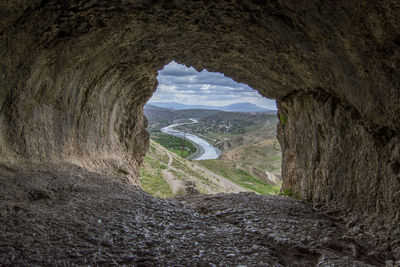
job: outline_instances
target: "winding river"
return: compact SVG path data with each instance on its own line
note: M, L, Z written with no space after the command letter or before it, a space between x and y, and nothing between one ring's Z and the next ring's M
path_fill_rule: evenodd
M184 137L197 145L198 152L197 150L193 157L189 156L188 159L201 160L211 159L215 159L219 157L220 151L219 149L213 146L209 143L203 139L193 134L188 133L184 134L183 132L178 130L174 129L174 127L184 125L190 124L197 123L198 121L194 119L189 119L193 122L187 123L178 123L170 125L161 129L162 132L171 135L176 136L182 138Z

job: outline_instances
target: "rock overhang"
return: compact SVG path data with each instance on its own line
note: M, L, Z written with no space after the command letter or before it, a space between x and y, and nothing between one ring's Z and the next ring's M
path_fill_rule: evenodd
M364 208L393 216L397 215L400 198L396 193L400 188L398 176L390 167L400 162L398 134L400 129L400 94L400 77L396 75L400 62L400 55L398 43L400 11L392 1L369 2L363 1L355 3L346 1L324 2L304 1L300 3L275 1L266 3L257 1L208 2L204 1L122 1L118 3L107 1L50 1L27 1L17 6L14 1L2 1L0 25L1 68L0 119L0 161L5 164L70 162L93 171L121 175L136 184L139 166L148 146L148 135L145 129L146 122L142 115L143 106L157 87L156 72L172 60L201 70L218 71L259 91L261 95L277 99L280 111L288 120L280 127L279 136L283 149L284 187L289 188L300 197L311 201L337 204L354 208ZM369 192L373 192L369 199L364 199Z

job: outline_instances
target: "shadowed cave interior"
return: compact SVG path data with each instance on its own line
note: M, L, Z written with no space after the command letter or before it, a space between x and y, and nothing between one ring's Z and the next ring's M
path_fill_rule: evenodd
M9 1L0 2L0 152L2 201L0 259L7 264L106 263L155 265L162 264L203 264L226 265L240 262L244 264L289 265L295 261L300 266L331 264L377 265L400 259L399 228L400 208L400 104L400 48L400 8L394 1L271 1L267 3L256 1L118 1ZM278 137L282 148L283 189L291 189L296 199L234 195L217 196L206 199L190 198L178 202L155 199L140 191L137 174L149 143L142 107L155 91L157 71L172 60L195 67L223 73L254 88L263 96L276 99L279 111ZM209 236L216 237L211 249L204 249L210 246ZM235 212L229 203L241 203ZM287 237L285 229L293 229ZM188 242L194 246L184 248Z

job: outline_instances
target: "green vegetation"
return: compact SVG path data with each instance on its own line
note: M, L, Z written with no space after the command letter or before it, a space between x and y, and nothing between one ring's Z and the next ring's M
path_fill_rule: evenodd
M196 147L189 141L185 139L184 145L185 149L183 151L183 156L182 153L182 138L177 137L166 134L160 132L158 133L153 133L151 137L152 139L161 145L165 147L171 151L185 158L192 154L196 151Z
M225 192L219 182L205 170L199 168L195 165L202 165L206 168L234 182L240 186L262 194L279 194L281 183L280 179L282 155L280 145L276 137L276 125L280 119L282 124L287 123L287 118L284 114L275 115L223 112L212 112L207 116L203 116L198 123L181 126L176 128L188 132L192 131L203 137L222 150L222 159L191 162L183 159L196 151L195 145L186 140L184 153L181 158L182 139L159 132L161 127L167 126L162 123L155 123L151 135L152 141L148 155L162 162L160 166L152 168L165 169L179 180L183 187L186 181L195 181L195 188L202 193L208 193ZM185 111L187 116L198 118L193 111ZM168 155L172 156L172 165L167 165L170 159ZM274 181L278 185L271 185ZM285 193L290 196L290 191ZM177 118L171 117L171 121ZM271 179L270 174L275 175ZM162 113L163 119L166 114ZM157 177L157 171L154 175ZM172 152L168 153L167 149Z
M285 115L281 114L280 115L280 121L282 125L286 125L285 124L287 120L287 117Z
M162 170L169 168L164 164L161 164L160 167Z
M197 109L188 109L186 110L174 110L174 112L185 118L202 118L208 116L213 115L220 112L221 111L215 110Z
M198 123L187 125L182 125L175 128L181 131L186 130L191 133L198 134L206 134L210 132L217 133L243 134L245 131L245 127L252 125L253 123L248 121L238 120L233 120L227 121L218 119L211 121L199 121Z
M196 177L197 179L202 181L203 183L208 184L209 179L203 176L199 171L195 170L194 169L189 167L190 166L188 162L183 160L174 159L172 165L174 167L178 170L179 170L185 175L181 175L177 174L178 179L181 176L189 176Z
M156 147L155 143L151 141L150 144L150 148L145 158L145 164L148 160L149 162L149 159L146 160L146 158L153 158L161 163L163 167L164 165L166 169L168 167L164 164L168 164L169 160L169 158L167 154L163 153Z
M280 195L288 196L289 197L293 197L294 196L293 192L289 189L287 189L283 190L283 191Z
M253 118L249 117L253 124L244 128L244 133L242 134L225 133L217 132L210 132L203 134L214 141L212 145L219 147L222 151L223 156L221 160L234 164L239 168L243 169L260 179L263 180L265 171L267 171L275 175L279 178L281 174L281 165L282 157L281 148L276 136L276 125L278 122L278 117L275 115L262 115L260 114ZM230 116L235 116L230 119L237 119L248 114L244 114L242 115L231 114Z
M194 152L191 152L187 150L183 150L183 154L182 155L182 150L180 149L168 149L172 152L184 158L185 158L192 154Z
M218 160L203 160L197 162L202 165L208 169L214 172L231 180L237 184L243 187L264 195L275 195L279 193L279 187L270 185L261 180L262 179L257 178L246 171L242 169L233 167L232 165L224 161Z
M151 140L149 150L140 169L140 179L143 190L155 196L163 198L170 198L185 192L183 189L176 192L172 192L171 188L163 176L165 170L173 175L184 183L187 181L195 181L195 188L202 194L206 194L218 192L225 192L222 186L209 178L209 174L205 171L198 169L195 164L172 153L169 153L166 148ZM168 166L169 160L169 155L171 155L173 160L171 166Z
M174 196L171 189L167 182L163 178L161 170L167 168L167 166L159 162L159 160L146 156L144 160L143 164L140 170L139 174L141 185L142 183L143 190L155 196L162 198L170 198Z

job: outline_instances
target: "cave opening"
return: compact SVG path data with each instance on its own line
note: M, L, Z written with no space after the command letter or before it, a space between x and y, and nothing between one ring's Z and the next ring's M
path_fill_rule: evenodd
M399 37L400 33L400 10L394 1L128 1L56 1L7 1L0 1L0 188L0 261L7 265L85 265L90 264L147 266L168 265L261 265L338 266L384 265L395 266L400 258L400 166L400 76L396 70L400 69ZM142 108L157 86L157 71L173 59L201 70L219 71L258 90L262 95L276 99L279 110L278 138L282 148L282 188L296 198L267 197L250 194L227 194L222 197L192 196L193 209L151 196L136 188L140 166L155 164L160 173L168 169L168 165L145 156L146 152L158 149L150 144ZM321 214L318 208L324 206L331 209ZM181 169L182 161L178 156L176 163ZM275 222L281 222L281 228L275 228ZM339 222L342 217L347 227ZM232 212L232 203L238 210Z
M281 166L282 154L276 131L278 123L276 100L266 98L244 83L239 83L219 72L210 72L205 69L198 71L193 68L171 61L160 70L157 77L158 83L157 89L144 107L144 114L148 122L147 130L150 134L150 146L139 173L140 181L144 190L158 197L170 197L193 193L212 194L224 192L240 192L251 191L267 195L279 194L281 183Z

